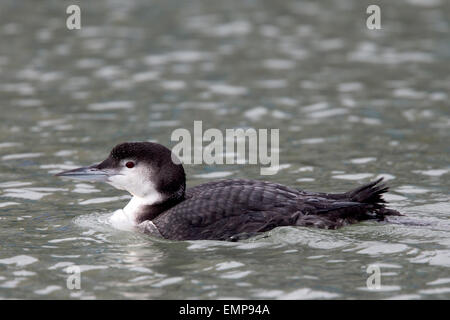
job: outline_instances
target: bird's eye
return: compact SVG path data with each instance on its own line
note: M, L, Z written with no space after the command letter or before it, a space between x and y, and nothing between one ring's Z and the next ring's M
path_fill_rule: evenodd
M133 168L135 165L135 163L131 161L130 161L125 164L127 168Z

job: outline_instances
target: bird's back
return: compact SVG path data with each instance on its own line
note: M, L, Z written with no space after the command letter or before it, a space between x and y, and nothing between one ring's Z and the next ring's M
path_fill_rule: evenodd
M384 208L380 194L388 190L383 186L377 186L377 181L347 193L335 194L316 193L299 190L275 183L254 180L238 179L234 180L221 180L203 184L187 190L185 200L158 216L153 222L165 238L179 240L215 239L220 240L233 240L267 231L279 226L299 225L333 229L347 224L380 216L381 209L388 210ZM361 192L366 193L366 199L357 197Z

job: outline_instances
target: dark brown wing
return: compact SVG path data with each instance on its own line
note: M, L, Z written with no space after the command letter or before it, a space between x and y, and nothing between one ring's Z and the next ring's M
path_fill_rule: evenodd
M154 222L165 238L173 239L216 239L225 240L234 235L242 233L263 231L265 224L277 217L286 220L285 225L287 224L291 214L297 209L297 198L299 194L296 190L286 190L284 186L274 184L237 182L234 180L225 181L201 185L201 188L191 189L187 194L187 199L156 218Z
M187 193L187 199L159 216L153 221L165 238L177 240L187 240L206 239L229 240L240 234L251 234L267 231L279 226L297 225L327 228L335 228L352 222L370 218L367 214L366 204L338 199L328 198L322 195L305 193L279 184L249 180L224 180L201 185L191 189Z
M224 179L220 180L209 182L196 186L189 188L186 192L186 198L190 198L198 195L211 189L214 189L231 186L244 186L248 187L255 186L283 191L294 194L306 194L306 192L283 185L276 183L265 181L245 179Z

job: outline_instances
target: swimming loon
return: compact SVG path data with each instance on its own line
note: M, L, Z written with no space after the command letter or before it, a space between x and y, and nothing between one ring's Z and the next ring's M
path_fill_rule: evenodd
M307 226L331 229L369 219L383 220L385 216L402 214L394 210L386 208L382 194L388 191L388 187L380 183L382 178L345 193L331 193L309 192L271 182L243 179L229 179L210 182L186 189L185 173L182 165L169 149L160 144L148 142L128 142L115 146L107 159L98 164L66 171L56 174L58 176L95 181L104 181L118 189L126 190L133 196L130 202L121 210L116 211L111 218L111 222L116 225L127 225L131 229L136 229L172 240L192 240L209 239L235 241L268 231L279 226Z

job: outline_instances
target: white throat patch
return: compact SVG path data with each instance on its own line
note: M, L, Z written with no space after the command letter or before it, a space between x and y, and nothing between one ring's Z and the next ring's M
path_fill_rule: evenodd
M139 224L138 222L139 214L141 214L145 207L146 206L158 203L162 201L163 199L162 195L156 192L146 198L141 198L134 196L126 206L122 209L116 210L110 218L112 225L117 228L123 230L131 230Z

